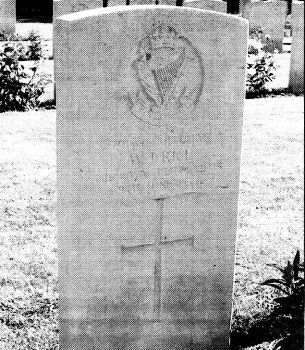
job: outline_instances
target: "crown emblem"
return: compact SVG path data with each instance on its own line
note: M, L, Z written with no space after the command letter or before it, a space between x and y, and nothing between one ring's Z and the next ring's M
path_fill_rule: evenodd
M174 49L175 47L175 42L177 38L177 33L174 29L167 25L163 24L160 25L154 29L150 36L152 49L164 48L165 47Z

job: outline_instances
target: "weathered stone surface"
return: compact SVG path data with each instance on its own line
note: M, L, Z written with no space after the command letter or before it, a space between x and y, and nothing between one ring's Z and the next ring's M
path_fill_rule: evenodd
M187 349L226 350L228 346L232 293L239 179L248 26L244 19L209 11L188 8L147 5L93 10L68 15L57 19L55 29L55 70L57 86L58 213L60 318L60 346L66 350L112 349L141 350Z
M176 0L158 0L158 3L159 5L163 5L176 6L176 2L177 4Z
M103 7L103 0L53 0L53 20L54 20L58 17L71 13L92 9Z
M156 3L156 1L154 0L130 0L129 3L129 5L155 5Z
M219 0L184 0L183 5L183 6L196 8L214 11L227 13L227 3L223 1Z
M239 13L242 14L244 13L246 4L252 1L250 0L239 0Z
M4 30L7 34L11 33L15 33L16 23L16 1L12 0L0 0L0 31Z
M304 92L304 1L292 2L292 16L291 20L292 24L292 36L291 59L289 85L294 93L298 94Z
M248 2L245 6L244 10L243 17L249 20L250 31L253 30L262 30L260 35L262 43L267 45L269 48L274 47L280 52L282 52L282 47L284 34L284 30L287 8L287 1L256 1L254 2ZM271 40L275 44L271 46Z
M107 7L114 6L125 6L126 4L126 0L107 0Z

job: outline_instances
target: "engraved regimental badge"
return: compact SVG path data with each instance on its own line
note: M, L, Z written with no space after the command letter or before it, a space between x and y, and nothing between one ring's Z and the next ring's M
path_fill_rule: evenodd
M141 40L137 48L137 58L130 64L134 82L131 86L128 96L128 104L131 112L134 116L143 121L152 125L161 126L167 126L171 127L176 124L180 124L189 119L192 112L198 103L203 89L203 66L200 54L190 41L184 37L179 35L175 29L169 25L165 24L160 24L154 28L148 36Z

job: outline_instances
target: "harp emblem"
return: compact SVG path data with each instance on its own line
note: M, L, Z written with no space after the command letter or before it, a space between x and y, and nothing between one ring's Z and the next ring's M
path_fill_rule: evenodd
M136 59L132 61L131 66L132 83L128 95L128 104L132 114L139 119L147 123L158 126L178 124L189 119L189 116L198 103L203 89L203 75L204 71L200 54L198 50L193 46L189 40L182 36L179 36L177 31L172 27L166 24L161 24L154 27L150 34L142 40L140 42L137 48Z

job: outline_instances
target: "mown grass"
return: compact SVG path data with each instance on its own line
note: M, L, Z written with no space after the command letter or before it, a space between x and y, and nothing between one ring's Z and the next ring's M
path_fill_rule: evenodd
M270 278L280 277L280 272L266 264L286 265L287 260L292 260L297 249L303 249L303 104L303 98L290 97L268 99L246 100L240 191L239 216L235 278L233 330L234 340L237 345L248 345L259 344L268 339L268 343L256 349L269 349L269 344L271 340L282 334L281 330L273 329L266 321L266 327L271 327L264 332L246 334L251 327L265 318L271 313L274 307L273 298L278 295L269 287L264 287L259 284Z
M56 207L56 178L55 111L33 111L25 113L8 113L0 114L1 143L0 148L0 255L0 350L18 349L33 349L46 350L58 348L58 297L57 274ZM263 332L251 334L252 326L272 312L274 292L268 287L264 287L259 284L271 277L279 277L278 272L266 264L273 263L285 265L286 260L293 258L296 250L303 247L303 97L279 97L271 99L246 100L239 211L239 219L233 305L232 337L236 349L269 349L272 342L281 336L282 332L272 332L267 329Z
M55 207L56 200L55 191L56 186L55 169L55 114L47 112L31 112L27 113L6 113L0 115L1 144L0 165L0 253L1 257L0 264L0 349L6 350L15 349L56 349L58 342L58 327L57 255Z

